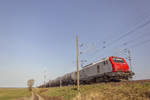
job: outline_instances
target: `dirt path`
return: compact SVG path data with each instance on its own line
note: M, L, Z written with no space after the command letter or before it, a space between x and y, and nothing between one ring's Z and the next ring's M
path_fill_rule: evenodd
M41 95L36 94L34 95L38 98L36 99L34 97L34 100L44 100L45 99L40 96Z
M33 93L32 91L32 99L30 100L44 100L44 98L43 98L39 95L37 93Z
M17 99L18 100L45 100L45 99L41 97L41 96L37 94L32 92L32 93L31 97L25 97Z

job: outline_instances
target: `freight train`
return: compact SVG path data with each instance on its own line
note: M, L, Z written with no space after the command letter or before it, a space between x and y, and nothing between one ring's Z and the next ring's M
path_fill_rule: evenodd
M114 56L110 56L112 57L105 58L101 60L90 64L85 66L80 70L79 69L80 84L86 84L102 82L114 81L127 80L130 78L132 78L134 74L129 68L129 66L124 58ZM64 86L72 85L76 84L77 78L77 72L72 72L67 74L66 74L63 76L62 76L50 81L44 85L40 86L52 87L61 86L59 85Z

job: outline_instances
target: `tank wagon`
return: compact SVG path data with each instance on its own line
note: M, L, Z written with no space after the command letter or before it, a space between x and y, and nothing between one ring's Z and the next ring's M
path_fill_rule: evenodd
M129 66L124 58L112 56L111 57L105 58L101 60L90 64L85 66L79 71L80 79L80 84L85 84L101 82L113 81L128 80L128 79L133 77L134 73L129 68ZM77 72L73 72L69 73L64 75L65 76L59 77L54 80L49 81L46 85L46 87L49 87L60 86L60 83L63 86L71 85L76 84L77 77L76 77Z

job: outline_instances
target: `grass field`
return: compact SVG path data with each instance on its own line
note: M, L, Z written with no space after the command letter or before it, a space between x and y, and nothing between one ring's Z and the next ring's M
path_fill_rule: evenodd
M137 82L126 82L108 83L104 83L88 85L84 85L80 86L80 92L79 94L73 86L63 87L59 88L59 87L44 89L39 89L38 92L40 95L46 98L46 100L150 100L150 82L148 81L141 81Z
M29 89L21 88L0 88L0 100L16 100L18 98L29 96L31 96L31 93L27 90Z

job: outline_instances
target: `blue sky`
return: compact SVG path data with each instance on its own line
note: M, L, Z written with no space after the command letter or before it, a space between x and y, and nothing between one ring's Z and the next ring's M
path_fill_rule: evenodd
M113 55L119 55L118 50L126 48L130 48L133 57L134 69L136 75L133 79L146 79L150 77L149 71L150 69L149 65L150 53L150 43L146 43L142 45L131 48L134 44L139 43L144 40L150 39L150 30L149 28L150 24L146 25L118 41L113 41L127 32L136 28L137 26L150 20L150 6L149 8L150 1L146 0L0 0L0 87L22 87L26 86L26 81L31 78L34 78L36 81L35 85L39 85L43 82L44 70L46 70L45 74L47 80L56 78L56 77L75 70L75 64L73 63L76 59L76 46L75 38L77 33L79 36L79 43L85 45L80 49L81 51L90 50L80 56L80 60L84 59L88 60L88 63L95 61L101 58ZM125 42L132 39L136 40L134 42L125 46L120 46ZM108 43L112 43L113 45L107 46ZM105 49L101 48L106 45ZM143 35L140 39L141 33ZM104 44L103 41L107 41Z

